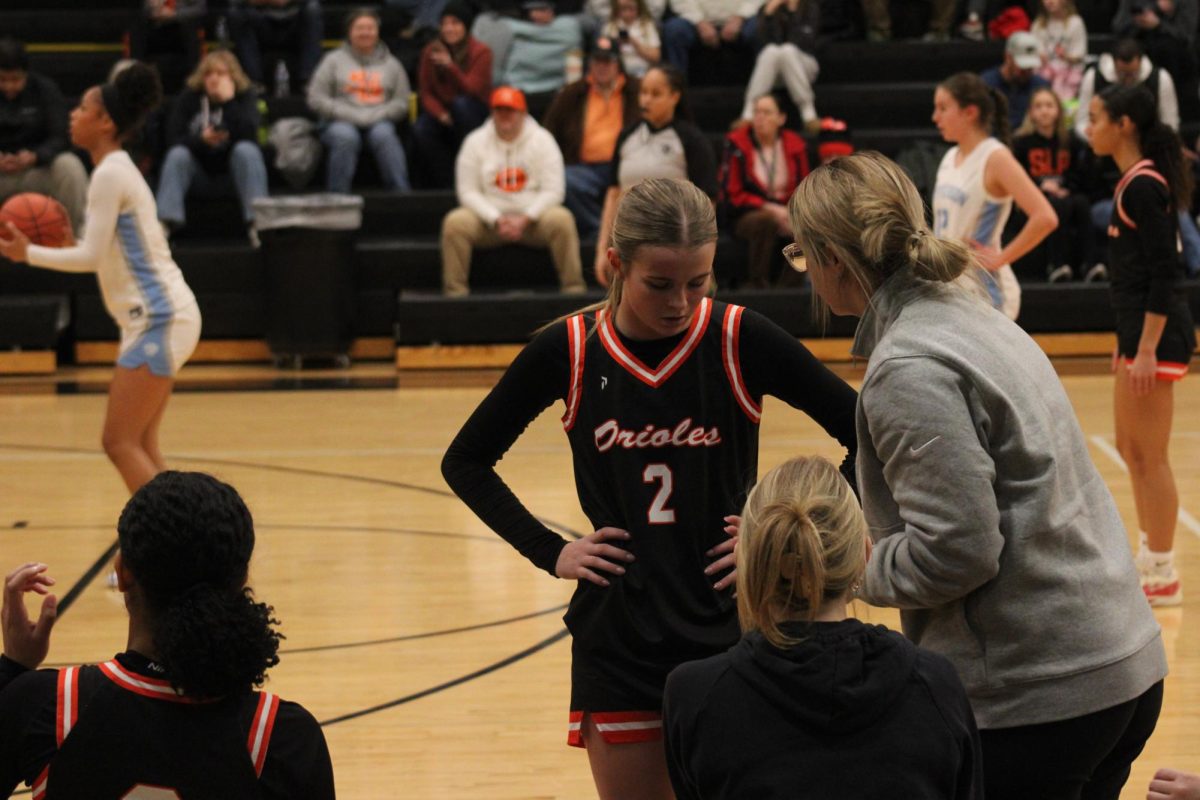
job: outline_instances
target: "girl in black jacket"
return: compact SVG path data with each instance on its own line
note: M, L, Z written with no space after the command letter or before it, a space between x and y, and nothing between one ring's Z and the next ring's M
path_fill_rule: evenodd
M942 656L917 648L900 634L847 617L846 608L862 580L869 549L866 521L849 486L832 464L818 457L795 458L771 470L749 494L740 523L737 574L737 607L744 636L724 654L681 665L668 676L664 700L663 727L668 766L677 799L752 798L982 798L982 771L979 738L964 688L951 664Z
M218 176L230 173L242 208L243 217L251 243L257 245L257 239L253 226L253 200L268 196L266 167L257 139L260 118L255 92L233 53L228 51L214 51L203 59L187 81L187 88L176 100L167 124L167 154L162 167L157 194L158 216L169 232L182 227L186 222L185 197L193 184L208 184Z

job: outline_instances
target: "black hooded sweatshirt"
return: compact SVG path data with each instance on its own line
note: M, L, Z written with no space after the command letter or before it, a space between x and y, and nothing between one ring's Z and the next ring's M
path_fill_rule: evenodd
M790 624L784 629L791 637L806 637L786 651L772 646L759 633L749 633L723 654L679 666L669 676L665 689L663 726L669 772L678 800L801 798L982 798L983 784L979 737L965 691L949 660L917 647L898 633L850 619L836 623Z

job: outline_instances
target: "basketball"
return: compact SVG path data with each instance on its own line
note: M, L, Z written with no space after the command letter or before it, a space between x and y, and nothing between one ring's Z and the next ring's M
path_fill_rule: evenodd
M28 192L11 196L0 208L0 223L10 222L27 236L32 244L54 247L61 247L66 243L70 226L65 209L59 202L43 194Z

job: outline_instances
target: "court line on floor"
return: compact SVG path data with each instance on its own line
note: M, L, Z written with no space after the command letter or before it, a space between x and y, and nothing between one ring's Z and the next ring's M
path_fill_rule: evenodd
M568 636L569 632L566 628L521 651L480 669L418 692L386 702L324 720L319 723L323 728L396 707L446 690L486 675L518 662L547 648Z
M1089 437L1090 441L1124 472L1128 475L1128 467L1115 447L1100 435L1093 435ZM1178 519L1180 523L1198 537L1200 537L1200 523L1181 503L1179 507Z

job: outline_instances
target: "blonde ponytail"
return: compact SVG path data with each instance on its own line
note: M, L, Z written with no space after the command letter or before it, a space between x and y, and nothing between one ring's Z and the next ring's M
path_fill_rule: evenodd
M797 640L783 631L784 623L797 620L812 620L826 604L848 596L865 570L866 524L857 501L843 477L831 463L817 456L792 459L767 473L750 494L744 507L738 553L737 600L739 618L743 631L757 630L776 647L787 647Z

